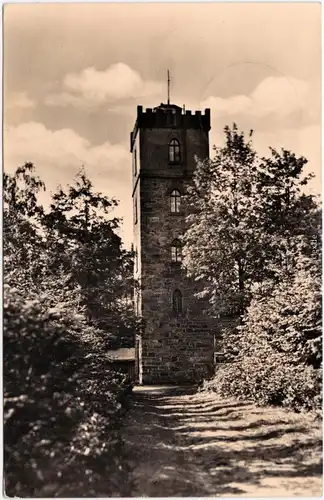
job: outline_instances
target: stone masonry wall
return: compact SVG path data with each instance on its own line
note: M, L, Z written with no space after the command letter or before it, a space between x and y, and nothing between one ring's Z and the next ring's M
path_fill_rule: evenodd
M173 189L178 189L183 195L192 179L158 178L142 177L140 186L141 238L141 312L145 326L142 333L141 344L141 382L146 384L157 383L175 383L194 382L210 374L213 369L214 338L212 328L201 318L204 304L194 296L199 290L198 284L186 277L185 271L178 265L171 262L171 244L174 239L181 237L185 230L186 207L178 214L171 214L170 209L170 194ZM172 308L172 294L175 289L181 289L183 301L183 314L175 317Z
M170 196L172 190L177 189L183 195L192 181L192 176L195 166L195 155L203 159L209 156L208 135L203 129L190 129L146 128L140 130L137 145L139 149L140 165L139 179L135 180L133 203L137 202L137 221L134 225L134 240L139 260L137 276L140 280L139 314L143 320L143 327L141 335L137 340L137 348L139 379L143 384L196 382L212 373L214 364L214 330L203 315L204 304L194 296L199 289L197 283L186 277L185 271L177 264L171 262L171 244L174 239L181 238L185 230L186 206L182 205L180 213L171 213ZM181 144L181 161L179 165L168 164L168 144L174 137ZM175 314L172 307L172 295L175 289L180 289L183 299L183 309L181 314Z
M213 344L214 340L212 330L207 323L198 319L190 318L179 318L167 319L164 321L157 321L153 318L149 319L146 324L142 339L142 365L141 382L145 384L164 383L190 383L197 382L211 375L214 369Z

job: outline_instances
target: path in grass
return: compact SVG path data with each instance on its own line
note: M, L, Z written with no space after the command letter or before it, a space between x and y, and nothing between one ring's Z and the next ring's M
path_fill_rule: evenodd
M129 496L268 496L322 496L322 446L321 441L322 427L309 416L298 415L277 408L258 408L251 404L238 403L232 400L218 400L210 393L195 394L193 390L178 388L138 387L134 391L130 410L124 427L125 449L129 470L127 477Z

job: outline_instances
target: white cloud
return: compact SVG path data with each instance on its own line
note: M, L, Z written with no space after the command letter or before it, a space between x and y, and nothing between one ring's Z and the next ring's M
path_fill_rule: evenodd
M305 103L305 99L308 93L309 87L307 83L303 81L291 78L277 77L269 77L262 81L251 94L252 106L251 110L254 115L262 117L272 113L278 114L281 116L287 116L293 112L302 108Z
M315 173L315 178L309 183L309 189L315 194L320 194L322 190L321 181L322 174L321 167L321 127L318 125L313 125L298 129L287 128L269 133L261 133L255 132L253 143L257 151L261 155L269 156L269 146L279 150L283 148L290 150L298 156L304 156L308 161L305 167L305 173Z
M34 108L35 106L35 101L28 97L27 93L25 92L16 92L8 95L4 100L5 107L7 110L18 109Z
M70 129L64 129L53 131L46 128L42 123L30 122L15 126L4 128L4 163L6 171L11 172L25 162L33 162L39 175L44 181L49 192L55 190L58 184L65 185L72 182L74 177L83 164L87 173L94 185L95 189L109 196L120 200L120 204L115 212L116 216L124 218L124 222L122 234L124 240L128 245L132 239L132 212L131 189L131 161L130 154L126 146L119 144L113 145L108 142L98 145L92 145L89 141ZM48 193L41 198L44 203L50 202Z
M80 107L88 107L97 106L107 102L111 102L133 98L140 98L150 96L158 96L163 90L163 84L152 80L143 80L139 73L123 63L118 63L112 65L104 71L100 71L92 67L87 68L78 73L70 73L66 75L62 83L63 92L49 95L45 101L47 105L54 106L66 106L70 105Z
M275 77L268 77L259 83L249 96L241 95L232 96L226 99L211 96L201 103L201 107L210 107L212 116L211 143L220 146L224 143L223 127L234 121L247 133L252 129L256 129L253 138L253 144L259 155L270 155L269 146L273 147L278 150L282 148L289 149L297 155L307 157L308 163L305 168L305 172L314 172L316 177L311 182L310 186L313 192L321 193L321 136L319 94L319 89L315 85L309 85L304 81L293 78Z
M241 95L232 96L226 99L218 97L209 96L202 104L203 107L209 107L213 109L213 113L218 116L232 116L245 114L253 117L262 118L274 114L280 117L286 117L298 110L307 109L312 98L309 86L306 82L294 78L278 77L270 76L259 83L249 96Z
M311 173L315 173L315 178L311 180L307 189L314 194L320 194L322 190L321 181L322 174L321 147L321 125L311 125L297 129L298 128L288 128L278 127L271 131L255 131L252 138L253 147L257 152L260 157L270 157L270 153L269 146L279 151L283 148L291 151L298 156L304 156L307 160L304 171L306 174ZM210 143L219 147L225 146L225 136L221 129L213 131ZM243 129L247 137L250 129L246 127ZM211 158L215 153L211 151Z
M204 108L211 108L213 112L219 116L229 116L242 113L248 110L251 106L251 100L249 97L242 95L238 95L225 99L218 97L210 97L203 101L201 107Z
M93 102L85 100L83 96L78 96L71 94L67 92L63 92L46 96L45 100L45 104L49 106L58 107L63 107L72 106L78 108L85 109L93 107Z

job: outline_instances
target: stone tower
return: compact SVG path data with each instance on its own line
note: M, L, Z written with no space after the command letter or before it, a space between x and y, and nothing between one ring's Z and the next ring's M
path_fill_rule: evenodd
M191 182L195 165L195 156L205 160L209 155L210 110L206 109L204 115L200 111L190 112L171 104L162 104L156 108L143 110L142 106L137 107L137 119L131 137L131 149L133 160L133 188L135 276L140 285L140 290L135 293L134 301L136 312L142 319L143 327L136 339L136 369L139 383L148 384L194 382L209 374L213 368L213 336L205 318L201 312L201 306L194 297L195 283L189 279L181 268L181 243L180 238L185 229L186 208L183 200L183 196Z

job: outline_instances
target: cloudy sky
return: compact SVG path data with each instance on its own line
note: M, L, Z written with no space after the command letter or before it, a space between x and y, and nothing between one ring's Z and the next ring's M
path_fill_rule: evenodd
M166 70L171 69L171 101L188 109L211 108L212 118L211 144L222 145L224 126L235 121L244 130L255 129L254 145L260 154L267 154L268 147L286 147L309 158L308 170L317 174L311 188L319 193L321 181L321 3L190 3L141 4L107 3L103 4L6 4L4 11L4 110L5 114L4 147L5 169L11 171L24 161L32 161L51 192L57 185L69 183L83 164L97 189L120 200L118 212L124 219L123 237L127 246L131 240L132 213L131 198L131 159L129 151L129 135L136 119L136 106L153 107L166 101Z

